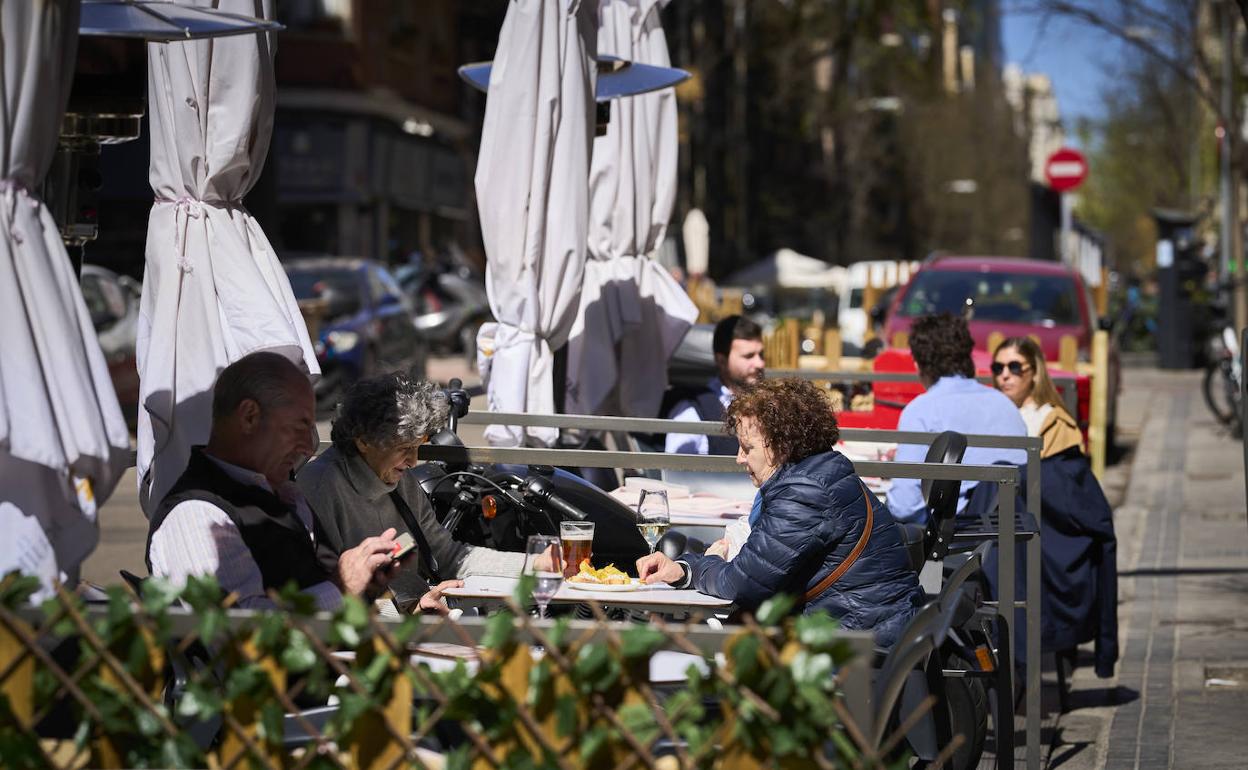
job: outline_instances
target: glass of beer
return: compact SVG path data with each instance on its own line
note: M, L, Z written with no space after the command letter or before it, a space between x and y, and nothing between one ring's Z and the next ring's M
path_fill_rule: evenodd
M592 546L594 534L594 522L564 521L560 525L560 534L564 558L563 569L565 577L569 578L578 573L582 560L589 560L592 556Z

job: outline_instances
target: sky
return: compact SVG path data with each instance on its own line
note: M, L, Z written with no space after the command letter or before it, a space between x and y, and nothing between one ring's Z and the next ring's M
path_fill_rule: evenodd
M1074 21L1053 18L1045 25L1039 15L1020 13L1010 7L1018 4L1007 0L1003 4L1003 38L1006 62L1018 64L1027 73L1037 72L1047 74L1053 82L1063 123L1067 131L1068 143L1078 145L1074 130L1079 117L1096 118L1102 117L1101 93L1111 82L1110 74L1114 57L1121 55L1123 44L1103 33Z

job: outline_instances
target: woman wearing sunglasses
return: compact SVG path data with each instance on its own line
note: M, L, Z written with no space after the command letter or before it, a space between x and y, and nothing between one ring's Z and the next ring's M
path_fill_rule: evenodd
M1111 677L1118 656L1116 542L1112 511L1084 453L1083 437L1073 417L1066 411L1048 373L1040 346L1029 337L1008 338L997 347L991 367L995 386L1017 404L1030 436L1043 438L1041 454L1042 580L1042 650L1056 653L1073 665L1075 648L1083 642L1095 641L1095 671L1100 678Z
M1074 419L1066 410L1048 374L1042 350L1034 340L1026 337L1007 338L997 347L991 367L995 387L1011 399L1018 408L1031 436L1044 438L1042 458L1051 457L1075 446L1083 453L1083 437Z

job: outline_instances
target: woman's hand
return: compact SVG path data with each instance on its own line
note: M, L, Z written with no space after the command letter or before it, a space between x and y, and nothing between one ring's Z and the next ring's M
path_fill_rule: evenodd
M661 553L656 552L640 558L636 564L639 578L643 584L653 584L661 582L672 583L680 582L684 576L684 568L678 563Z
M729 545L727 538L721 538L709 546L705 551L705 555L710 556L715 556L727 560Z
M448 614L450 610L443 597L443 593L448 589L462 587L465 583L461 580L447 580L440 583L421 596L415 611L426 613L433 613L443 615Z
M395 544L396 529L390 527L379 536L367 538L356 547L343 552L339 557L337 579L338 585L344 594L360 596L371 587L375 589L384 588L394 571L382 568L391 566L391 557Z

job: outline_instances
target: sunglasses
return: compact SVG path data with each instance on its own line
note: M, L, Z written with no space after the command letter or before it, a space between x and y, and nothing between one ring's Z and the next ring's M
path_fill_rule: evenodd
M1009 372L1015 376L1020 376L1026 371L1030 370L1030 367L1018 361L1012 361L1007 363L993 362L990 367L991 371L994 376L999 376L1008 368Z

